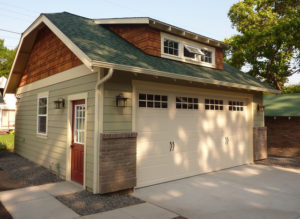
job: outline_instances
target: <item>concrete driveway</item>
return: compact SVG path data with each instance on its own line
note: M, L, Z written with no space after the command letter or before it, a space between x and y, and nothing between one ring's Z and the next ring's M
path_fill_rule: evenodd
M250 219L269 218L300 219L300 169L287 169L257 165L244 165L238 167L201 175L180 180L148 187L137 189L134 194L137 197L182 216L189 218L223 218L237 218Z

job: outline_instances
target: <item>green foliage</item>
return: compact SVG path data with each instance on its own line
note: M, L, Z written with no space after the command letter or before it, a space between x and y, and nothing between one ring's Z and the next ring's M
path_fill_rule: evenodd
M300 84L298 84L296 85L284 86L282 92L286 94L295 93L300 93Z
M14 134L3 134L5 135L0 135L0 150L6 150L13 151L14 147Z
M240 69L244 67L249 74L262 80L268 83L275 88L282 90L282 86L287 82L287 78L293 74L299 72L300 66L300 55L299 51L300 45L300 0L243 0L233 5L228 14L233 26L240 33L224 41L233 47L225 52L225 61L234 66Z
M9 75L11 67L13 63L16 52L16 50L15 49L11 50L4 46L4 40L0 39L0 77L5 75L6 79Z

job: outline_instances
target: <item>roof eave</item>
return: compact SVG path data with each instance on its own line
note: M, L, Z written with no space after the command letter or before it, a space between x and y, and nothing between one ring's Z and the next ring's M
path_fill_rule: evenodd
M156 29L157 29L187 38L195 41L224 49L229 49L232 47L231 46L222 42L202 35L183 29L163 22L152 18L146 17L138 17L136 18L122 18L100 19L96 19L93 21L97 24L106 25L127 24L146 24Z
M114 68L114 69L119 70L133 72L142 74L158 76L170 78L174 79L183 80L208 84L228 87L240 89L255 91L263 92L267 92L276 94L280 94L281 92L277 90L273 89L266 88L240 84L221 81L217 80L207 79L189 76L183 75L181 75L174 73L167 72L136 67L124 65L110 63L97 61L93 60L91 64L92 64L93 67Z

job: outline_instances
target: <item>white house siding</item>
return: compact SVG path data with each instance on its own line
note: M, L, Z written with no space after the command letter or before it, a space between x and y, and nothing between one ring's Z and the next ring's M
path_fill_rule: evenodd
M37 89L20 94L20 98L17 104L16 119L16 130L15 149L17 153L24 157L48 168L52 165L52 169L57 173L57 164L60 167L62 176L66 176L66 156L67 138L68 103L67 99L69 95L88 92L87 105L87 122L86 151L86 158L85 162L86 168L86 177L85 179L87 188L92 188L93 182L93 161L94 115L95 93L95 86L97 78L96 72L88 75L62 82L49 86ZM47 137L37 135L37 95L40 93L49 91L48 108L48 133ZM54 101L59 98L64 98L66 101L66 105L64 109L55 109Z

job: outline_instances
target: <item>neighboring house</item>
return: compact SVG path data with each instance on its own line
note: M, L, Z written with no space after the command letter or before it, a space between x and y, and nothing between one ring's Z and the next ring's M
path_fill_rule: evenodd
M3 75L2 77L0 77L0 124L0 131L1 133L6 132L15 128L15 117L16 103L16 99L15 94L6 94L3 99L3 93L7 80Z
M264 95L265 115L265 123L268 130L267 139L268 147L277 148L300 148L300 134L299 136L300 128L300 94L292 94L270 95Z
M243 73L223 62L223 50L229 46L216 40L149 18L90 19L63 12L65 13L43 14L23 33L5 93L16 93L18 97L17 107L15 149L17 153L35 162L57 171L68 180L76 181L95 193L105 193L129 188L146 186L253 162L253 144L264 129L264 114L255 109L263 104L263 92L279 93L278 91Z

